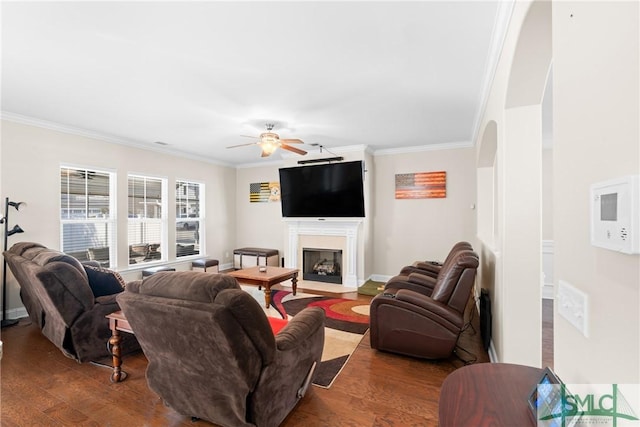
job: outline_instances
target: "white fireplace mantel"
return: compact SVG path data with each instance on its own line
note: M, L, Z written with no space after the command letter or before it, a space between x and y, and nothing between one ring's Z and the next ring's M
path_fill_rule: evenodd
M342 218L338 219L305 219L298 218L294 219L283 219L287 223L288 231L288 253L285 257L285 263L287 268L299 268L299 261L298 259L300 235L321 236L337 236L346 238L346 249L345 260L346 266L343 266L344 274L344 279L343 286L348 287L357 288L358 284L357 273L357 262L358 232L359 226L362 222L362 219L346 219Z

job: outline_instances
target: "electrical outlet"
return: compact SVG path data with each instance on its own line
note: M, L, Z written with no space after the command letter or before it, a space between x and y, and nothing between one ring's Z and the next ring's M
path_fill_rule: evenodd
M586 337L588 337L588 298L587 294L579 290L563 280L559 280L557 295L558 309L558 313L581 332Z

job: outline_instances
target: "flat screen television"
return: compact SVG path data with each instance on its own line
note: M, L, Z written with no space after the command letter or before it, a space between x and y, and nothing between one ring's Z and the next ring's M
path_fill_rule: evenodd
M303 166L279 169L282 213L283 217L365 217L363 180L364 170L362 161L345 162Z

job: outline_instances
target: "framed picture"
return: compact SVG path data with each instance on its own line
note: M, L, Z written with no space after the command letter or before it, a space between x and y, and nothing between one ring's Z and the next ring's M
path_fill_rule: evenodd
M259 183L250 183L250 190L249 199L250 203L273 202L280 202L280 186L279 182L261 182Z
M439 171L435 172L428 172L397 174L395 176L395 199L412 199L435 198L446 198L446 171Z

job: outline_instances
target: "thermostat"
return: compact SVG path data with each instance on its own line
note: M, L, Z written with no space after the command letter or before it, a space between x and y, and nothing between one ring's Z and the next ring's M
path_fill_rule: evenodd
M591 241L592 245L629 254L640 254L640 234L639 230L640 222L640 175L631 175L591 185Z

